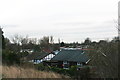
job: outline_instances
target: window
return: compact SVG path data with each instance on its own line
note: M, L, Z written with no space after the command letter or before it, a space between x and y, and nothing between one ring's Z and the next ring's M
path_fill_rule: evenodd
M78 67L79 66L83 66L83 64L79 62L77 62Z
M63 67L64 69L68 69L69 67L69 63L66 61L63 62Z
M67 64L67 61L64 61L63 64Z

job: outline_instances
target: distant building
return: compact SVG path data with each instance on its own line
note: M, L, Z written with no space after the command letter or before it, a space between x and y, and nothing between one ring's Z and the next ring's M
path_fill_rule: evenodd
M21 49L20 52L28 52L30 55L33 51L34 53L34 50L28 49Z
M59 52L58 53L58 54L51 59L51 62L57 63L55 65L60 68L68 68L72 66L77 65L81 66L86 65L89 59L85 52L81 49L73 48L75 49L70 48L68 49L63 49Z
M28 56L23 59L28 62L33 62L34 64L38 64L44 61L49 61L56 55L52 52L48 53L49 52L34 52L28 55Z

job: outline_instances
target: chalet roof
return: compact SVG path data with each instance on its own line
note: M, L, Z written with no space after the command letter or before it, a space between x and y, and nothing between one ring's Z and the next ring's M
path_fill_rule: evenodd
M57 55L53 57L52 61L67 61L80 62L87 62L88 60L88 56L86 55L87 54L82 51L84 50L64 50L60 51Z
M47 53L47 52L33 52L32 54L30 54L26 57L26 60L41 59L50 54L51 54L51 53ZM53 54L53 53L52 53Z

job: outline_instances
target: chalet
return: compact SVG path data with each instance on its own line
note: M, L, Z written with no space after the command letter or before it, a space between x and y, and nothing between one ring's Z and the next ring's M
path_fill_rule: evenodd
M45 52L41 51L43 52L34 52L30 54L26 57L25 58L24 60L29 62L33 62L34 64L38 64L44 61L48 61L52 59L50 58L52 58L56 55L52 52L48 53L49 52Z
M56 63L56 64L52 66L56 66L60 68L68 68L72 66L77 65L81 66L86 65L89 60L89 59L85 52L83 51L85 50L79 49L75 48L77 49L68 48L70 49L63 49L59 52L58 53L58 54L51 59L51 62Z

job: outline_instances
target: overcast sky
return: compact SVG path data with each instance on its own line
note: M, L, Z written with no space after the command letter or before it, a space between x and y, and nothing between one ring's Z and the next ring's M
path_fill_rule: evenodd
M59 38L65 42L72 42L76 41L80 42L85 40L84 39L88 37L92 39L93 40L107 39L110 38L117 36L117 32L118 33L116 28L118 13L118 1L120 0L0 0L0 25L2 26L4 33L5 37L6 37L10 38L16 34L23 35L23 36L28 35L30 36L28 37L40 38L44 36L53 36L55 40L56 43L58 39Z

